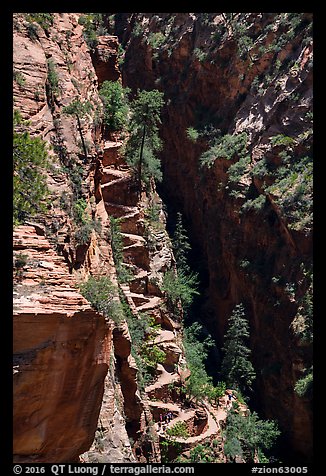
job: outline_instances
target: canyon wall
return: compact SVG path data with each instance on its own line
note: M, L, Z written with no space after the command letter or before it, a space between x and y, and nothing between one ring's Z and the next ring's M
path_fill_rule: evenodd
M100 163L98 155L102 138L97 119L101 103L98 94L98 83L89 49L85 42L82 28L78 23L78 14L52 14L52 23L43 27L26 14L14 14L14 82L13 86L14 106L29 123L26 128L32 137L41 137L48 145L49 165L45 174L49 191L45 212L39 213L27 224L15 227L14 240L14 462L75 462L83 452L83 461L99 461L104 450L111 461L134 461L125 425L121 388L116 374L113 337L114 321L96 312L78 290L79 286L89 275L108 276L116 283L116 272L108 239L109 221L99 189ZM90 112L81 119L81 129L87 148L86 158L81 144L75 115L64 114L63 109L75 99L91 104ZM87 206L85 212L94 229L87 230L87 238L79 239L80 227L74 217L74 205L82 197ZM110 37L113 46L102 61L111 61L107 73L119 78L116 60L117 38ZM105 432L106 443L99 445L99 432ZM85 453L92 445L95 436L95 442L90 453ZM94 228L99 221L102 226Z
M215 136L247 134L247 148L252 168L263 156L270 163L280 165L283 147L270 147L272 136L289 136L295 139L294 156L307 153L311 144L311 121L308 117L312 102L312 43L306 28L311 22L311 14L301 14L300 22L287 37L292 25L285 26L282 18L273 14L246 14L246 33L253 39L249 52L240 54L234 27L218 14L118 14L117 33L126 51L123 73L124 84L132 88L158 88L164 92L166 104L161 132L164 148L161 156L164 174L162 191L167 203L184 213L201 268L202 280L206 286L201 305L201 318L216 338L218 346L222 345L228 318L236 303L243 302L250 322L252 358L257 374L254 401L262 415L278 421L289 451L296 458L310 458L312 453L312 418L310 397L298 397L294 390L295 383L311 365L312 353L311 345L293 333L293 326L302 297L309 287L302 268L310 268L312 255L311 226L296 223L292 215L280 207L276 197L264 192L262 176L252 175L240 170L236 188L228 178L228 168L236 161L218 157L210 167L199 167L199 157L209 147L210 129ZM243 212L242 204L265 193L263 207ZM198 140L191 140L187 134L189 126L201 132ZM271 47L280 36L284 41L275 50ZM303 201L312 202L308 195Z

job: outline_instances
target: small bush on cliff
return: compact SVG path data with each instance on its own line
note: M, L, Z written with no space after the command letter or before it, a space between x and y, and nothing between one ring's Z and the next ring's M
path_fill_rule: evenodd
M39 24L44 30L48 31L48 30L53 24L53 13L29 13L27 14L26 15L26 20L30 22L35 22Z
M187 274L181 270L176 274L173 270L169 270L163 275L162 291L166 292L168 299L173 307L175 307L180 299L183 308L187 308L191 305L194 296L199 294L197 289L198 285L198 276L192 272Z
M118 299L118 293L116 288L107 276L103 276L101 277L90 277L87 282L81 285L80 288L81 293L92 305L96 310L107 318L114 320L117 323L123 319L123 312Z
M194 128L192 127L188 127L186 131L188 139L192 141L192 142L196 142L199 136L199 132Z
M313 373L312 366L310 370L309 368L309 371L306 371L306 375L303 377L297 380L294 390L300 397L311 397L312 393L313 383Z
M28 132L24 130L26 123L23 122L19 113L15 110L14 117L13 154L13 211L14 225L22 224L28 216L32 216L39 212L45 211L46 207L46 197L48 193L48 189L46 183L45 170L48 166L48 157L46 144L40 137L31 138Z
M21 88L24 87L25 83L25 79L24 75L20 72L16 70L13 70L13 78L14 80Z
M90 13L85 15L81 15L78 20L78 23L83 26L83 32L84 38L90 50L94 51L98 43L98 36L105 35L108 33L106 28L104 24L104 18L102 13Z
M210 168L214 163L217 158L223 158L227 160L231 160L237 157L240 158L246 153L247 139L247 135L244 131L243 133L234 135L227 134L217 139L212 147L201 155L200 159L200 163L201 167L206 167Z
M53 59L50 58L47 62L48 71L47 74L47 83L51 94L56 96L59 92L59 80L58 75L56 70L56 66L53 60Z
M124 88L119 81L104 81L100 88L99 93L101 99L104 107L104 124L112 131L117 131L125 129L128 122L128 111L129 111L127 95L130 90L128 88Z
M170 437L175 438L179 438L186 439L190 436L186 422L182 421L176 423L171 427L166 430L166 434Z

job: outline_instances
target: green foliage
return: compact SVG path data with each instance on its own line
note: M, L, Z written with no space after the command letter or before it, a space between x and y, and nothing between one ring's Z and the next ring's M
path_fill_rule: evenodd
M131 31L132 36L136 37L140 37L143 33L143 28L142 24L136 21L135 21L132 32Z
M14 265L14 266L16 270L20 270L25 267L28 261L28 255L27 255L20 253L15 256Z
M120 219L111 216L110 219L110 236L109 236L113 253L113 257L118 277L119 282L122 283L130 281L133 277L130 271L126 267L126 266L123 262L123 240L120 228Z
M181 270L176 274L173 270L169 270L165 272L163 277L163 281L161 289L165 292L170 303L175 307L180 299L184 309L189 307L193 300L194 296L199 294L197 289L198 285L198 278L197 274L193 273L186 273Z
M224 452L228 458L233 458L236 456L243 456L248 454L248 460L245 462L252 462L256 451L257 450L271 449L273 445L280 433L275 422L268 420L260 420L255 412L251 413L247 416L243 416L241 413L237 413L231 410L227 417L226 423Z
M32 41L36 41L38 38L38 26L35 25L35 23L28 23L26 29L27 27L27 32L29 37Z
M65 166L62 168L63 172L67 174L70 180L73 192L74 199L78 199L81 198L82 192L83 172L83 168L80 166L74 164L70 167Z
M162 364L163 363L164 363L166 357L166 353L162 350L155 344L154 345L150 345L146 343L141 346L140 350L141 356L143 360L147 366L152 368L155 370L158 363Z
M78 98L74 98L70 103L69 105L65 106L62 110L63 114L70 115L74 115L80 117L78 118L82 118L84 117L91 112L92 108L92 107L91 103L87 100L83 102L81 102Z
M186 422L182 421L176 423L171 427L166 430L166 434L170 437L174 438L178 438L187 439L190 435L187 426Z
M195 48L194 50L194 54L198 61L203 62L205 61L207 57L207 53L199 48Z
M266 188L265 191L270 194L273 200L280 208L284 215L287 219L289 228L298 231L309 231L312 226L312 212L313 190L313 166L312 157L306 156L297 157L284 151L282 155L282 166L278 168L274 183Z
M312 367L311 367L304 377L301 378L296 382L294 390L300 397L309 397L312 395L313 381L313 372Z
M87 160L88 150L90 146L84 138L83 135L80 119L87 116L93 109L92 104L87 100L82 102L76 97L71 101L69 105L65 106L62 110L63 114L75 116L77 121L77 125L80 137L80 141L79 146L83 152L85 157L85 161Z
M124 297L120 294L120 298L125 319L126 319L131 337L132 343L131 353L135 360L138 368L137 379L140 386L143 390L149 383L155 374L157 363L161 363L164 362L166 356L164 352L159 349L158 346L153 344L153 341L157 333L157 328L154 324L154 319L145 313L139 313L139 318L133 315Z
M30 22L35 22L39 24L43 29L47 31L53 24L53 13L30 13L26 14L26 20Z
M250 161L250 156L243 156L236 162L230 166L227 172L228 174L228 181L232 183L238 183L248 170L248 166Z
M108 126L112 131L116 131L125 129L128 122L128 111L129 111L127 95L129 91L129 88L124 88L119 81L104 81L101 86L99 92L104 108L104 124Z
M87 219L86 212L87 203L85 199L84 198L80 198L74 202L73 207L73 214L76 222L79 223L83 224L85 223Z
M82 245L88 244L90 242L92 231L94 230L99 233L100 233L101 229L101 222L98 220L93 220L88 217L78 228L76 231L74 236L77 243L77 244Z
M248 199L242 204L241 209L244 213L250 210L256 212L257 212L261 211L264 206L266 202L266 197L264 194L260 194L259 196L253 199Z
M83 32L84 38L90 50L93 52L98 44L98 36L105 35L108 33L104 25L104 18L102 13L88 13L90 14L81 15L78 20L78 23L83 26Z
M313 289L312 272L309 277L311 281L309 286L307 290L304 294L299 300L299 304L297 312L295 317L291 325L295 335L299 337L302 342L311 343L313 340Z
M118 296L117 289L110 280L110 279L105 276L96 278L91 276L88 280L80 286L81 293L92 305L96 310L107 318L114 320L114 322L119 323L123 318L123 312L117 296Z
M159 181L162 179L160 167L160 162L156 154L161 150L162 144L158 134L158 126L161 122L161 110L164 103L163 98L163 94L157 90L143 91L138 91L137 96L130 104L131 113L130 136L126 148L126 159L128 164L133 167L138 176L139 183L143 179L147 184L151 177Z
M186 274L190 274L190 269L188 263L188 254L191 248L188 236L186 230L183 225L182 214L178 211L177 216L176 224L172 240L173 250L177 265L178 270L182 271Z
M199 136L199 132L194 128L192 127L188 127L186 131L188 139L192 141L192 142L196 142Z
M14 225L22 224L28 216L32 216L39 212L45 211L46 207L45 199L48 193L44 171L48 166L48 157L46 144L40 137L31 138L28 132L23 128L25 127L19 112L15 111L14 116L13 155L13 213Z
M293 145L294 140L292 137L286 136L283 134L279 134L275 136L273 136L270 140L272 146L282 146L287 147Z
M16 83L21 87L24 87L26 81L24 75L20 72L16 70L13 70L13 78Z
M206 398L207 396L211 396L213 386L212 383L212 378L207 374L205 366L205 361L207 357L209 348L214 345L212 340L206 337L203 341L198 339L202 331L202 326L197 322L185 329L183 345L184 344L186 360L191 373L186 382L186 390L189 396L196 400Z
M245 317L244 305L240 304L236 306L231 315L228 322L228 329L225 335L223 350L224 354L221 369L227 384L229 388L239 389L245 393L250 390L255 377L255 371L249 359L251 351L246 345L246 342L249 338L249 327L247 319Z
M148 37L147 39L147 43L154 49L159 49L165 41L166 38L162 32L151 32Z
M247 142L247 135L244 131L243 133L235 135L227 134L217 139L212 147L202 154L200 158L200 163L201 167L206 167L210 168L214 163L217 158L223 158L228 160L232 160L236 157L241 157L245 154L246 150Z
M272 164L268 163L265 158L260 159L262 160L257 161L255 165L251 168L250 174L255 177L262 179L267 176L275 173L275 165L273 168Z
M146 217L151 223L151 225L155 224L155 223L159 222L161 207L158 203L152 202L145 210L144 212Z
M58 75L56 70L56 66L52 58L49 58L47 62L48 71L47 74L47 80L48 84L51 94L55 95L59 93L59 80Z

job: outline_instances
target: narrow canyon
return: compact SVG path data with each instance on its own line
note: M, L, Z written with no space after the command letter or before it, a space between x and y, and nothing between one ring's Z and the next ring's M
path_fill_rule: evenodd
M313 18L311 13L15 13L13 17L14 194L13 281L13 346L14 462L19 463L233 463L311 463L313 451L312 426L312 291L312 262Z

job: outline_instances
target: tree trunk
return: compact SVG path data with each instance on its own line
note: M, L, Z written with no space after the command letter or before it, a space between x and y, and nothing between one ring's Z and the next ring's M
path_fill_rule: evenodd
M141 196L141 190L142 184L141 180L142 168L143 152L145 139L146 131L146 124L144 124L143 131L142 141L141 145L139 161L138 166L138 171L139 189L139 196Z
M85 157L85 162L87 162L87 151L84 139L83 137L81 125L79 116L76 114L77 121L79 133L80 133L81 140L84 153Z

